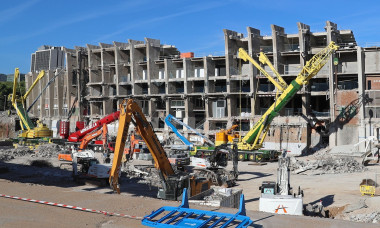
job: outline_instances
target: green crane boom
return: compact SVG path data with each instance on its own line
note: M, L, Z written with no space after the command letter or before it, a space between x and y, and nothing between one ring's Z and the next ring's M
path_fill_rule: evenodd
M238 144L239 150L253 150L261 148L267 132L269 128L272 121L284 107L304 85L308 84L310 79L314 77L321 69L327 62L330 55L340 47L331 42L328 46L318 53L311 58L305 65L295 80L292 81L285 89L275 102L264 114L259 120L247 134Z

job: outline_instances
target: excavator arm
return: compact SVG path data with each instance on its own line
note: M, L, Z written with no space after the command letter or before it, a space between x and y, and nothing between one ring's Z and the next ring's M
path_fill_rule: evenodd
M120 193L120 190L118 182L118 174L120 170L121 163L125 145L126 140L128 136L128 131L131 121L135 126L138 132L141 136L145 142L154 160L156 169L159 170L165 180L166 178L175 174L174 170L171 165L164 150L159 141L150 124L146 119L141 109L136 102L131 99L127 100L124 100L120 105L119 127L117 135L112 166L109 179L110 185L112 189L118 193Z
M79 147L79 151L86 149L89 143L94 139L101 135L102 135L103 145L103 147L106 147L107 139L107 125L105 124L103 124L102 128L85 136L82 141Z

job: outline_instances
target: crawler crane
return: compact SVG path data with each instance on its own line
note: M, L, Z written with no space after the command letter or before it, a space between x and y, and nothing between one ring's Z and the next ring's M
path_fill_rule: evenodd
M8 98L10 100L20 119L20 124L22 129L20 134L18 136L17 140L18 145L25 145L33 147L41 143L48 143L53 134L52 131L39 121L37 121L37 126L33 123L28 114L25 110L25 101L28 96L35 86L39 80L43 78L45 73L42 69L36 79L28 90L23 96L17 97L16 95L17 85L18 87L19 70L17 67L14 74L13 91Z
M310 79L317 75L317 74L327 62L331 54L339 48L333 41L328 46L318 53L313 56L305 65L296 78L288 86L286 83L272 65L264 53L260 53L259 59L262 63L266 64L276 73L276 78L271 76L252 58L241 47L239 50L239 57L244 60L249 61L265 75L275 86L281 95L277 94L275 102L272 105L260 118L246 135L242 138L238 144L239 153L248 156L256 150L260 149L266 136L272 121L301 88L309 83Z

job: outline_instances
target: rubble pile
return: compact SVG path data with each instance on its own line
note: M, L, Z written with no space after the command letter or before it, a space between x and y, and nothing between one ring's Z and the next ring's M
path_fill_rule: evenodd
M371 223L380 223L380 212L373 212L369 214L358 214L350 216L350 221L358 222Z
M232 189L224 188L214 188L214 190L212 194L204 197L204 200L209 201L218 200L216 201L221 201L223 199L232 195Z
M320 203L310 204L308 204L304 206L304 215L307 216L318 217L322 217L326 218L328 217L328 213L326 213L326 212L323 205L322 206L322 202L318 202Z
M0 153L0 161L7 162L5 161L9 161L15 158L13 157L15 156L13 156L9 154L4 153Z
M300 161L293 157L291 159L290 169L296 174L302 173L306 171L311 170L316 171L312 174L330 174L345 173L362 172L367 169L361 164L354 159L349 157L335 158L330 156L326 157L326 156L312 162L308 162Z
M44 144L40 145L36 148L35 153L37 157L50 158L59 156L57 155L62 152L62 150L59 146L59 145L52 143L48 143L50 144Z
M20 157L25 156L32 155L32 151L30 151L30 149L26 147L17 147L19 148L9 149L0 149L0 160L3 161L8 161L13 159L16 157Z

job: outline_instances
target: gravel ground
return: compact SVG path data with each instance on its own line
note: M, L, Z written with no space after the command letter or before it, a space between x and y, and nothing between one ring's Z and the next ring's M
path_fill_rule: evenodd
M60 163L57 159L54 152L44 151L42 156L35 156L35 151L16 152L11 150L4 151L0 150L0 157L14 156L12 158L0 159L0 194L4 194L30 198L119 213L123 213L138 216L143 216L162 206L177 206L180 202L173 202L156 199L157 189L145 184L141 184L140 180L121 177L121 195L113 194L109 187L101 187L93 183L79 185L72 181L70 168L64 169L59 168ZM359 172L347 173L330 173L322 175L315 175L291 174L290 184L296 190L300 185L305 194L304 204L321 202L325 208L334 212L335 219L325 219L301 216L287 216L264 213L258 211L260 193L258 188L263 180L276 181L277 162L273 162L263 166L255 166L250 162L239 162L239 169L240 175L236 188L242 188L245 196L248 215L254 220L256 225L262 225L266 227L278 227L278 223L283 227L378 227L378 224L369 224L378 221L380 206L380 196L360 196L359 185L364 178L374 179L376 173L380 173L380 165L373 165ZM113 217L36 204L8 199L0 198L0 227L132 227L142 227L140 221L130 219ZM345 207L359 203L359 199L365 199L366 206L347 213L343 212ZM310 157L296 158L306 163L313 163L320 158ZM35 162L40 163L41 160L50 165L34 166L29 165ZM134 161L138 164L152 164L147 161ZM237 212L233 209L222 209L224 211ZM215 210L215 208L205 208L209 210Z

